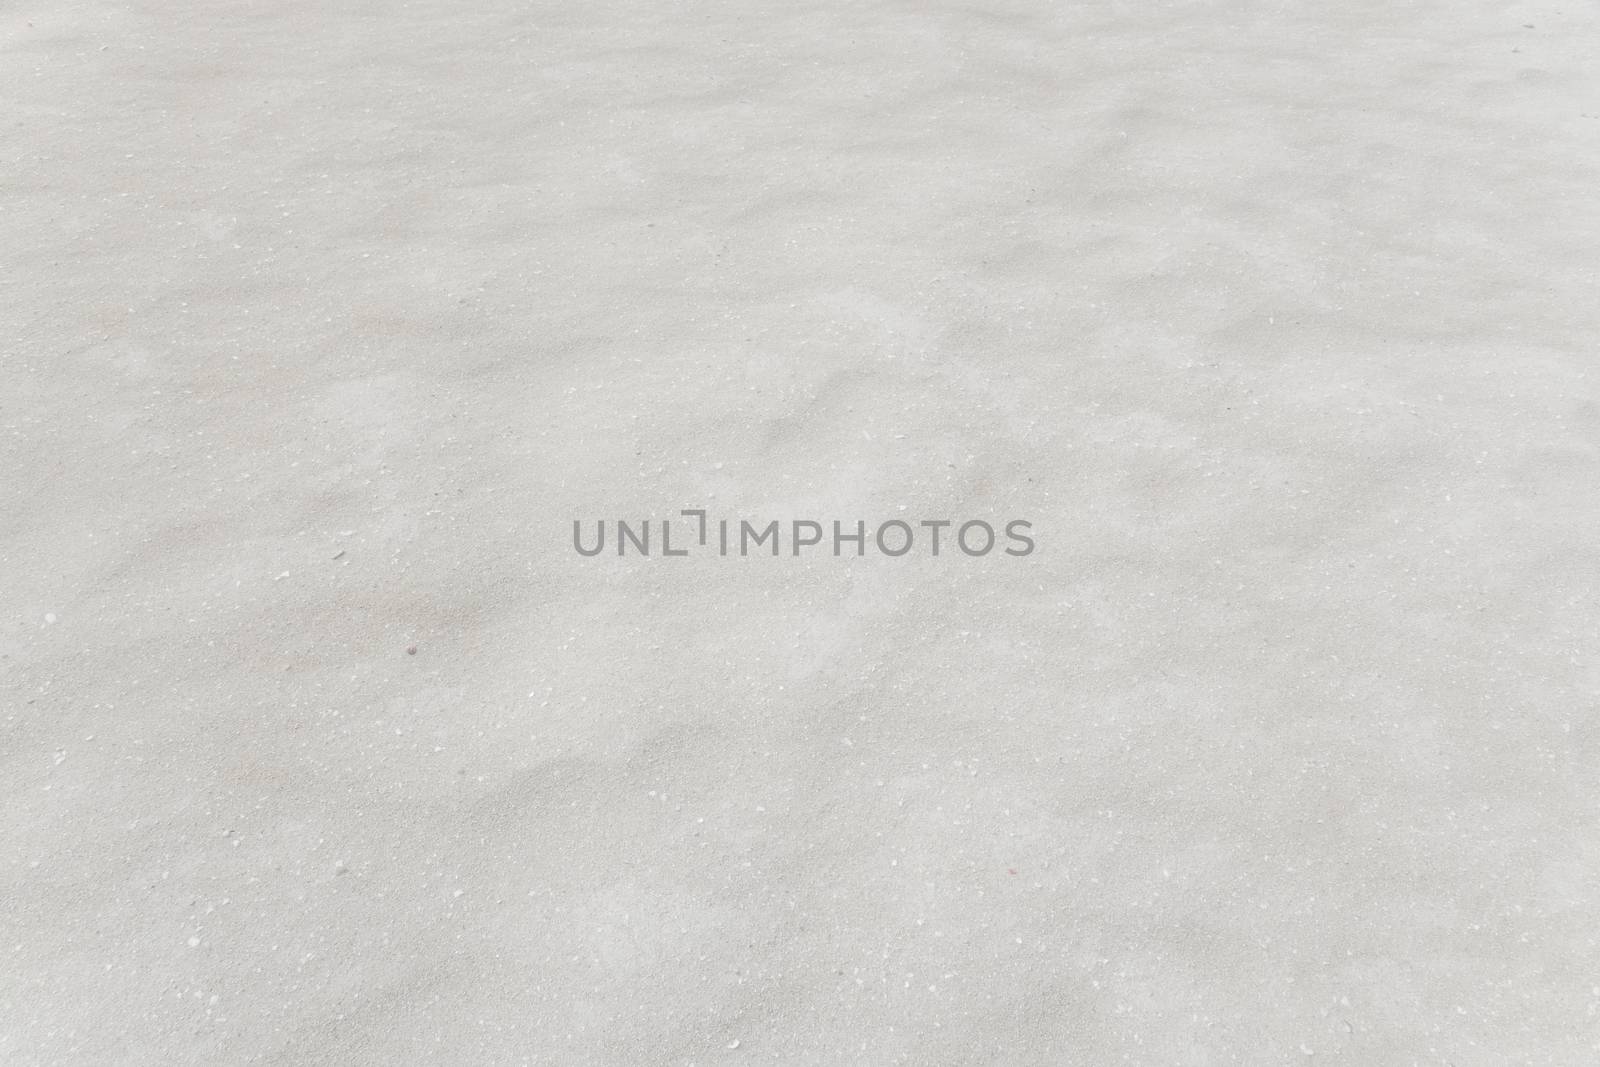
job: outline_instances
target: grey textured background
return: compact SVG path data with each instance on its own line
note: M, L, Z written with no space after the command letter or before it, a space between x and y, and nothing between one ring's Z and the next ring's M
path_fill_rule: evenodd
M1134 1064L1571 1065L1600 1063L1600 559L1600 284L1600 15L1592 3L1098 3L124 2L15 0L0 8L0 1051L4 1064ZM571 519L661 516L698 505L734 517L1033 519L1041 547L1029 559L578 559Z

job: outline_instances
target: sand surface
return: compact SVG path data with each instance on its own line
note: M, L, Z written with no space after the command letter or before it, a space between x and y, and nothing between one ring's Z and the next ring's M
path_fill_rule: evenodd
M11 2L0 7L0 1054L8 1065L752 1064L1589 1065L1600 1061L1600 17L1593 2L574 2ZM1032 521L1031 555L578 556L572 520L670 518L695 507L736 519Z

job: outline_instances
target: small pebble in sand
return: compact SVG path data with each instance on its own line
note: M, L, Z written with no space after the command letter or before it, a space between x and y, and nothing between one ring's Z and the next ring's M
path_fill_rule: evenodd
M418 650L417 646L411 645L406 648L406 654L412 656L416 655Z

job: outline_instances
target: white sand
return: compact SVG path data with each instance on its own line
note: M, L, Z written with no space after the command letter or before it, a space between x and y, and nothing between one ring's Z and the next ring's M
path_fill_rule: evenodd
M1582 1065L1600 1062L1600 22L1593 3L1265 2L458 3L19 0L0 8L0 1058L3 1064L1120 1064ZM1031 557L579 558L571 520L671 517L694 506L737 518L1031 518L1040 546Z

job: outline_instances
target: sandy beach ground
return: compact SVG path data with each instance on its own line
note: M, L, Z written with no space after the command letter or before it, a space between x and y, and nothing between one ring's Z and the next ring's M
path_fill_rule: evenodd
M1584 1065L1600 1062L1600 20L1593 3L1133 2L115 2L18 0L0 7L0 1051L5 1065L399 1064ZM679 519L682 508L735 519L1031 521L1032 554L690 556L578 555L572 521Z

